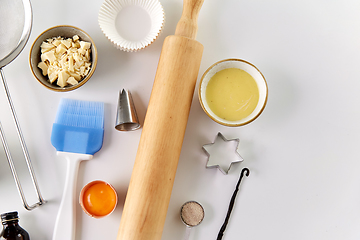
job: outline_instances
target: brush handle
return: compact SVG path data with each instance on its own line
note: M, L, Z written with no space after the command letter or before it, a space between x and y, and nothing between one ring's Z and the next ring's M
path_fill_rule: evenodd
M58 151L56 155L63 157L67 160L67 167L65 184L62 198L56 221L52 240L71 240L75 239L76 212L76 182L78 173L79 165L82 160L88 160L92 159L93 155L85 154L79 154L75 153L63 152Z
M184 0L183 6L183 10L182 15L178 23L176 28L175 35L180 36L186 37L192 39L196 39L196 36L198 28L197 21L200 10L204 0Z

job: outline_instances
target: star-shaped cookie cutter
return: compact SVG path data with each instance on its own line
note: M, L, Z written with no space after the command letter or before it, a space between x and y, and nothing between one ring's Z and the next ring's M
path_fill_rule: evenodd
M232 165L236 163L241 162L244 160L241 156L238 151L238 146L240 142L239 138L235 139L231 139L229 140L224 137L219 131L213 143L203 145L202 148L204 150L208 157L206 168L218 168L224 175L228 174L229 171ZM230 142L235 142L236 144L234 154L231 158L233 158L236 160L232 160L229 165L228 163L228 168L226 169L225 170L219 162L219 160L214 157L212 159L211 155L215 150L211 148L213 148L218 144L227 144ZM217 156L218 155L220 154L215 152ZM220 157L223 158L223 156Z

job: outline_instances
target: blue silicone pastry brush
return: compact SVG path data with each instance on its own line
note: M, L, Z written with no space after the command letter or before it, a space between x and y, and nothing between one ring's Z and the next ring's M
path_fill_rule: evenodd
M75 239L75 233L76 213L75 209L76 203L76 183L79 166L82 160L90 160L96 152L100 150L103 142L104 128L104 103L98 102L75 100L62 98L59 105L55 122L52 127L51 140L52 145L56 148L58 156L64 157L67 161L67 169L65 185L63 195L57 217L52 240L71 240Z

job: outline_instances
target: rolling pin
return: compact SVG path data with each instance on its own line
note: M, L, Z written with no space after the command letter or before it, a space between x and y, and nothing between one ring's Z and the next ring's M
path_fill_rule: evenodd
M204 46L195 40L197 31L197 19L203 0L184 0L182 15L176 27L175 35L167 36L164 41L144 123L126 198L118 232L117 240L160 240L161 238L179 159L195 87L201 61Z

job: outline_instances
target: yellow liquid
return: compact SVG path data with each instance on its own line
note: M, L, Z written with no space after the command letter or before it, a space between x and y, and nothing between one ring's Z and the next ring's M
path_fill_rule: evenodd
M230 121L238 121L250 115L257 106L259 99L259 92L258 87L253 77L245 71L237 68L228 68L218 72L210 79L206 89L206 100L211 110L220 118Z

